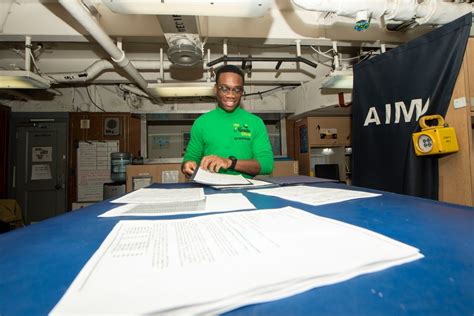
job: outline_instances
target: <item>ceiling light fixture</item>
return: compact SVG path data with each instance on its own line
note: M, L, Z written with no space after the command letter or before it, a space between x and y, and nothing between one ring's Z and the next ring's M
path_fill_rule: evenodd
M321 90L326 91L330 93L345 92L350 92L353 88L353 72L349 70L337 70L330 73L327 79L323 82L321 86Z
M210 96L214 96L214 83L210 82L201 82L199 83L165 83L149 84L147 90L151 95L156 96L161 98L168 97L189 97Z
M212 1L204 0L196 0L194 1L184 0L101 0L112 12L123 14L140 14L163 15L182 15L205 16L251 17L259 17L264 16L272 2L271 0L216 0Z
M0 71L0 89L48 89L50 86L50 82L46 79L30 71L22 71L14 70L12 71Z

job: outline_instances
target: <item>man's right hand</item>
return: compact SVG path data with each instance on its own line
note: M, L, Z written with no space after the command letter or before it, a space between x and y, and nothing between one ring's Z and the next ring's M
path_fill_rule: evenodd
M182 168L182 172L187 176L192 176L197 167L197 163L194 161L187 161L183 163Z

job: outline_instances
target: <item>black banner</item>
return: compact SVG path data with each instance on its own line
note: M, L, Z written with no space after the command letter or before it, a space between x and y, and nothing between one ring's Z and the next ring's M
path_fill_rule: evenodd
M448 108L452 93L462 62L472 22L472 16L469 14L376 57L360 63L354 66L354 80L352 113L353 173L352 185L435 199L438 199L438 161L436 156L419 157L415 155L411 137L412 133L419 130L418 119L424 115L440 114L444 117Z

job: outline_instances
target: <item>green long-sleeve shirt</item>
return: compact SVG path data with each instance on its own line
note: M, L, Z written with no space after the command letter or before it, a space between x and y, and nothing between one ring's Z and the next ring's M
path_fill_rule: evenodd
M261 169L259 174L270 174L273 170L274 162L272 149L265 126L261 118L238 107L233 112L229 113L218 107L207 113L200 116L194 123L191 130L191 138L186 150L183 161L195 161L198 165L204 156L215 155L225 158L233 156L240 160L256 159L260 164ZM243 176L250 177L250 175L244 174L231 170L221 170L222 173L237 174L242 174Z

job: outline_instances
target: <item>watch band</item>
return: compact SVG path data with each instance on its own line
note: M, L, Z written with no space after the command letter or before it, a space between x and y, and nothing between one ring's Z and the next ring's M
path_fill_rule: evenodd
M230 156L228 157L231 161L232 162L230 167L228 169L234 170L237 163L237 158L233 156Z

